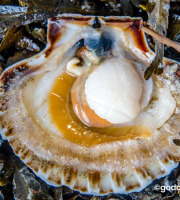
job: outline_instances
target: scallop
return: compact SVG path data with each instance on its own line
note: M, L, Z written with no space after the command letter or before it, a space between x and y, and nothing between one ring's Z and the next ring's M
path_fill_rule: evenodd
M180 100L179 63L163 58L164 73L160 75L153 75L147 82L144 78L144 72L154 58L154 54L148 47L144 33L141 27L143 21L139 18L117 17L98 17L100 26L93 28L94 21L98 21L96 17L90 16L73 15L69 14L50 19L48 23L48 44L42 52L32 57L19 62L6 69L1 75L0 110L1 134L3 138L8 140L14 151L34 172L38 176L49 184L56 186L64 185L87 194L101 195L111 193L126 193L140 191L151 183L154 179L162 177L168 174L177 167L180 157L180 149L173 141L179 139L180 125Z

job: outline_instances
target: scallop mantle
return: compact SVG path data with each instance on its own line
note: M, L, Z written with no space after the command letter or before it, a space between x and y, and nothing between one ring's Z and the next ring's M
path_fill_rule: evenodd
M179 112L180 104L180 85L177 70L179 70L179 64L173 61L164 58L164 73L157 78L159 82L163 81L169 88L176 102L176 109L174 113L163 126L154 132L150 138L141 138L125 141L118 141L102 144L87 148L71 142L62 137L53 126L48 116L47 111L44 120L38 118L36 113L34 113L32 92L34 88L28 86L29 80L34 83L40 80L44 86L42 90L43 94L39 100L40 105L44 99L43 104L47 104L46 97L52 85L52 81L64 70L64 64L73 56L68 50L88 32L92 30L92 25L94 21L94 16L68 15L61 15L56 18L50 19L48 23L48 43L46 48L40 53L32 57L17 63L11 66L4 71L1 76L0 107L0 114L1 134L3 138L8 140L16 155L20 157L35 173L38 176L49 184L56 186L64 185L87 194L93 194L98 195L107 194L111 192L120 193L138 192L151 183L154 179L159 178L168 174L177 166L180 158L180 148L172 141L179 138L180 126L179 128L180 116ZM128 52L147 65L152 61L154 55L147 45L144 33L141 29L142 20L138 18L112 17L99 17L101 24L101 28L114 34L117 42L117 47L123 46L126 52Z

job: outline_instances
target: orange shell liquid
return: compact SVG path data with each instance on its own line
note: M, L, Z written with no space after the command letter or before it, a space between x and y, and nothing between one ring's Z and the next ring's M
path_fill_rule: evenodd
M91 147L99 144L118 141L141 138L146 138L151 137L152 133L149 127L141 126L133 126L117 127L97 128L89 127L83 124L78 118L75 114L72 107L70 95L72 86L76 78L64 72L61 76L57 77L51 90L48 97L49 109L50 115L53 122L66 139L74 143L87 147Z

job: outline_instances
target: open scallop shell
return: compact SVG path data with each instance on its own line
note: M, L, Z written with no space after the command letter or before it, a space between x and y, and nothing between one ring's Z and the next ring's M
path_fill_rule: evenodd
M155 131L150 138L139 138L99 144L91 147L87 147L79 145L68 140L62 136L53 124L48 113L47 106L47 96L56 77L62 73L67 62L74 55L73 45L81 39L91 34L93 31L92 25L94 21L94 17L90 16L70 15L63 15L56 18L50 19L48 25L48 43L46 49L40 53L32 57L22 61L6 69L1 76L0 109L1 134L3 138L8 140L14 151L37 175L49 184L56 186L66 185L73 189L88 194L107 194L111 192L118 193L128 193L134 191L140 191L148 185L155 179L169 174L178 164L180 157L180 148L172 141L179 138L180 124L180 88L179 77L177 76L178 64L173 61L164 59L164 73L156 78L160 85L163 82L167 85L176 102L176 109L174 113L166 122L162 127ZM141 29L142 19L114 17L99 17L101 25L101 29L111 33L115 40L116 45L122 55L130 54L135 56L139 60L147 65L152 61L154 55L147 45L144 33Z

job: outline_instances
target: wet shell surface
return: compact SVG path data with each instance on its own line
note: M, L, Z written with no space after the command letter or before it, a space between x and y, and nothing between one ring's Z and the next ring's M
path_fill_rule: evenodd
M128 193L142 190L154 180L170 173L178 164L180 157L180 149L173 141L179 139L180 125L180 92L179 63L163 58L164 70L162 75L154 75L146 82L143 77L144 71L152 61L154 54L147 45L145 35L141 28L142 20L138 18L106 17L99 17L99 25L95 24L96 18L92 16L70 15L63 15L56 18L50 19L48 25L48 43L46 48L40 53L7 68L1 75L0 112L1 134L3 139L7 139L17 155L41 178L49 184L56 186L64 185L87 194L101 195L111 193Z

